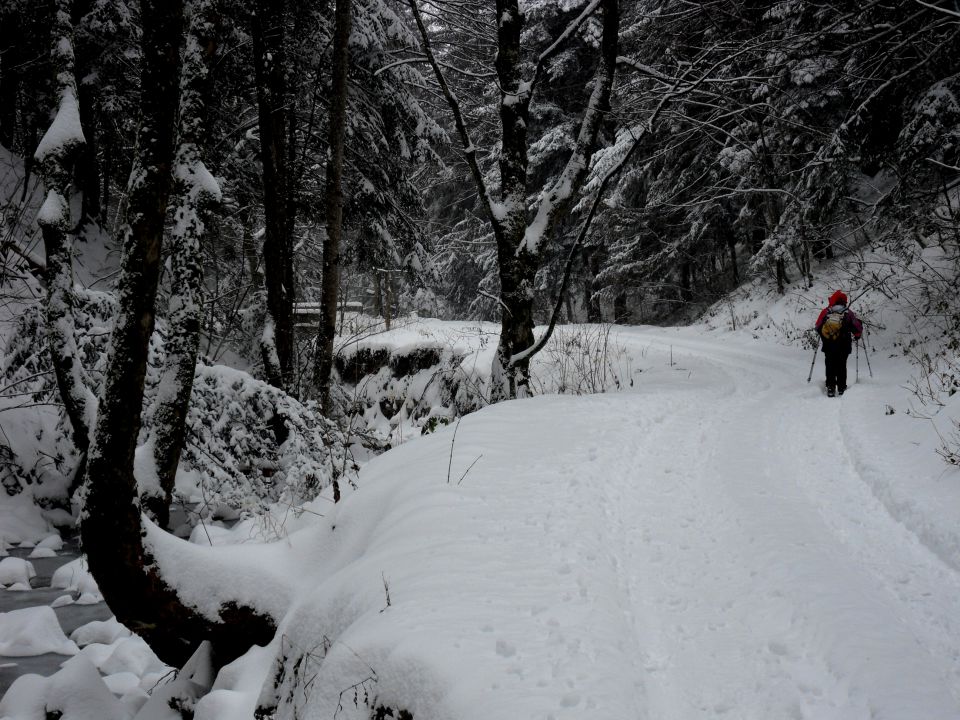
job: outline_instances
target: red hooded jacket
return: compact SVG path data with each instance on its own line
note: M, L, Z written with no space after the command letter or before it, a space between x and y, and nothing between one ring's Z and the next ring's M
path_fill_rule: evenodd
M840 290L833 292L829 299L829 305L821 311L815 325L816 330L819 333L828 313L831 309L840 307L844 308L843 331L839 340L831 341L823 340L824 352L826 352L828 343L839 343L845 345L849 353L850 338L859 339L863 330L861 322L852 311L846 308L848 297Z

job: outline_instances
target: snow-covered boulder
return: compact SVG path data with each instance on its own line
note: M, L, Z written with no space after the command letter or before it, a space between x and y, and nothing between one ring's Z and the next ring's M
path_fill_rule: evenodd
M81 648L94 643L110 644L121 638L130 636L131 632L114 618L104 621L93 621L78 628L69 637Z
M106 675L111 675L124 672L132 672L140 678L148 672L166 670L165 665L161 662L143 639L135 635L118 639L111 654L98 668Z
M36 544L36 548L44 548L56 551L60 551L64 544L63 540L59 534L54 534L48 536Z
M99 595L99 589L90 572L85 558L78 558L56 569L51 579L51 587L86 594Z
M36 574L33 564L20 558L12 557L5 557L0 562L0 585L6 586L21 583L29 586L30 581Z
M65 663L60 671L47 678L32 674L18 677L0 702L0 717L16 720L43 720L54 717L64 720L129 720L128 707L114 696L93 665L85 657L77 656Z
M79 652L78 646L64 635L54 610L46 605L15 610L0 614L0 655L13 657L34 656L49 653L56 653L66 655L73 655Z
M28 557L32 559L39 559L56 557L58 555L52 548L36 546L29 555Z

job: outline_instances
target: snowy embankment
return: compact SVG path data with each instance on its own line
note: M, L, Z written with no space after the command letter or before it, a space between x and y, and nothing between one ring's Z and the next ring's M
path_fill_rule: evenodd
M831 400L805 378L810 352L700 330L619 329L619 342L635 360L633 390L585 397L543 397L486 408L449 427L388 452L363 468L358 489L336 508L319 499L285 541L302 570L287 575L293 601L272 648L253 651L220 674L214 689L196 706L196 718L250 718L258 704L282 717L369 717L373 705L408 709L418 718L693 718L698 717L955 718L960 712L960 576L950 559L960 524L960 480L944 470L918 422L904 415L903 363L875 354L873 382L864 378L843 398ZM249 536L250 528L239 527L233 540Z

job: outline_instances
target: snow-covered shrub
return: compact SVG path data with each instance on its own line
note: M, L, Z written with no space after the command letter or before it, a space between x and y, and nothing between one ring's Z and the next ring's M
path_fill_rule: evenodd
M22 407L40 407L48 410L55 409L53 421L46 420L37 424L37 442L46 445L43 466L54 469L50 474L22 464L17 472L11 466L17 459L14 452L0 471L8 480L14 473L22 479L34 479L40 482L50 481L40 494L48 500L62 501L69 479L73 478L79 458L73 443L70 422L60 403L60 397L50 357L42 304L37 303L23 307L11 329L0 359L0 399L5 411L11 413ZM102 380L103 370L110 332L117 309L114 297L110 294L77 288L75 292L74 315L77 348L86 380L95 394ZM23 448L13 447L14 451L23 452ZM4 483L9 490L13 484Z
M398 443L413 435L435 429L437 424L473 411L486 404L486 384L466 367L464 353L452 346L441 345L431 338L422 343L395 348L388 345L367 345L341 350L336 359L337 370L345 384L342 400L351 432L359 436L368 436L371 441L382 445Z
M25 308L18 318L3 354L2 377L8 387L16 382L16 393L29 393L35 402L47 401L56 397L57 387L50 363L45 321L41 304L36 304ZM92 385L98 388L101 383L113 322L118 310L114 294L76 287L73 312L77 336L76 341L81 361ZM158 350L155 340L151 347L152 353Z
M254 512L273 502L299 503L313 498L336 478L354 471L345 453L343 437L334 425L324 418L315 403L301 403L285 393L241 371L223 366L198 365L187 421L187 440L181 461L199 473L204 504L211 509L224 505L241 512ZM279 446L276 441L278 423L285 438Z
M200 478L199 492L209 511L223 505L237 512L250 512L276 501L295 503L310 499L337 477L353 471L345 455L342 435L310 404L305 404L239 370L199 363L187 421L187 441L180 460L183 468L197 471ZM37 304L21 314L9 338L0 371L4 386L33 403L59 403L58 389L52 369L41 308ZM118 309L113 294L77 289L74 312L78 347L91 391L98 394L102 381L113 321ZM143 407L142 443L152 426L151 409L164 359L165 323L158 319L155 333L151 338ZM15 455L0 445L0 481L9 494L35 479L30 470L17 464ZM65 476L71 476L78 459L71 443L61 439L54 462ZM69 438L69 421L64 412L55 431L60 438ZM275 417L284 441L278 445Z

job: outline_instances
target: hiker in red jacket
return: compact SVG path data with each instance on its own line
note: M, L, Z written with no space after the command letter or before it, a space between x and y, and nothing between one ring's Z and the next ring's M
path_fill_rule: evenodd
M861 322L847 306L847 296L839 290L830 295L828 307L822 310L814 326L822 339L822 347L825 357L827 395L832 398L837 391L842 396L846 388L846 363L852 347L852 340L859 340L863 330Z

